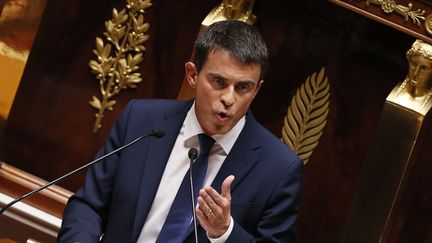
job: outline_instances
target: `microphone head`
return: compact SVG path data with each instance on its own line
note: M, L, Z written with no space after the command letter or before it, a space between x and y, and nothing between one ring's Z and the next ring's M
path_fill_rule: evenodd
M188 157L192 160L195 160L198 156L198 150L195 148L191 148L188 153Z
M153 130L153 134L156 138L160 138L164 136L165 135L165 131L161 129L155 129Z

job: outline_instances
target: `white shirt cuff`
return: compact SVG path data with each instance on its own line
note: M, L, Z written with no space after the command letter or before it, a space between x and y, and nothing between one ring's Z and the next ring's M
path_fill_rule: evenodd
M207 236L211 243L223 243L227 240L231 233L233 229L234 223L233 219L234 218L230 217L230 222L229 227L225 233L221 236L218 238L212 238L208 235L208 231L207 233Z

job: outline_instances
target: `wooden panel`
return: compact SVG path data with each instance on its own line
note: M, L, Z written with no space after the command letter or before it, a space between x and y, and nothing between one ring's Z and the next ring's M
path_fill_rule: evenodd
M12 198L17 198L29 192L39 188L48 182L35 176L2 162L0 162L0 192ZM54 216L61 218L63 211L68 199L72 194L72 192L57 186L53 185L26 199L23 201L30 203L32 206L37 208Z
M116 7L120 9L125 7L125 1L113 0L106 1L100 0L93 1L79 0L61 0L48 2L25 71L2 138L3 160L19 168L48 180L70 171L91 160L103 143L111 126L128 101L133 98L157 97L162 98L175 98L177 94L183 74L183 63L189 59L194 39L200 25L200 20L206 16L205 9L210 9L217 4L210 1L188 1L182 4L174 4L170 1L155 1L144 17L151 24L149 41L144 44L147 48L142 65L143 84L137 89L125 91L118 96L118 101L113 112L105 114L102 130L97 134L93 134L92 129L95 118L95 110L88 105L91 97L99 92L98 82L91 73L87 63L95 57L92 51L95 47L95 38L105 32L104 21L111 18L112 9ZM63 185L72 190L76 190L82 183L83 173L67 181Z
M412 242L427 243L432 242L432 180L430 174L432 155L429 147L432 142L432 129L431 112L424 122L424 126L417 141L415 150L413 152L413 158L406 171L406 175L399 191L399 194L395 201L395 205L392 209L392 213L389 218L383 236L382 242L401 243L408 243Z
M404 79L407 68L405 53L415 39L400 32L334 5L320 1L304 1L289 4L272 1L272 11L264 13L267 2L257 1L256 12L258 19L256 26L261 29L270 47L270 69L263 86L253 105L253 110L259 120L276 135L280 136L284 116L295 92L310 74L325 66L330 84L330 110L325 130L319 144L306 167L298 230L298 242L338 242L344 224L359 180L361 168L369 150L385 98L397 83Z
M328 0L331 2L336 4L381 23L418 38L430 43L432 43L432 19L427 17L432 15L432 2L428 0L419 1L405 0L378 0L380 1L372 0Z
M56 238L57 234L59 228L51 225L46 225L43 218L34 218L26 212L16 212L18 211L13 209L0 216L0 238L5 238L10 239L16 242L26 242L29 238L36 240L40 242L48 243L52 243L56 242ZM28 208L24 209L28 211Z
M5 238L13 240L17 242L24 242L30 238L43 242L56 242L56 238L61 222L61 216L68 198L72 193L57 186L52 186L22 201L15 204L4 212L0 217L0 238ZM13 199L17 198L21 195L38 188L48 182L43 180L4 163L0 162L0 207L3 207Z
M20 211L13 208L4 214L0 215L0 239L4 238L12 240L15 242L26 242L29 238L36 240L40 242L48 243L52 243L56 242L56 238L59 227L45 224L45 219L41 218L34 217L28 213L29 208L27 207L24 209L27 211Z

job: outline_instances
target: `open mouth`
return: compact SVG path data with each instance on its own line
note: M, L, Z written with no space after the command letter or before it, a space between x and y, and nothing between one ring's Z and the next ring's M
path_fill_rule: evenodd
M217 116L221 119L227 119L228 117L228 115L227 114L223 112L219 112L218 114L217 112Z

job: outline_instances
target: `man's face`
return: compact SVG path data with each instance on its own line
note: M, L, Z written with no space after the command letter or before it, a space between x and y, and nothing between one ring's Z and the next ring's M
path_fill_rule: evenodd
M246 113L252 101L259 90L263 82L260 78L261 70L259 64L246 64L234 57L226 51L221 49L217 49L209 53L208 57L199 73L192 62L186 63L185 68L188 81L191 86L196 89L195 111L199 122L204 131L209 135L224 134L233 128L236 124Z
M428 85L428 80L431 78L432 74L432 69L430 63L428 59L421 55L413 55L409 60L409 74L408 72L409 81L410 85L420 87L424 87Z

